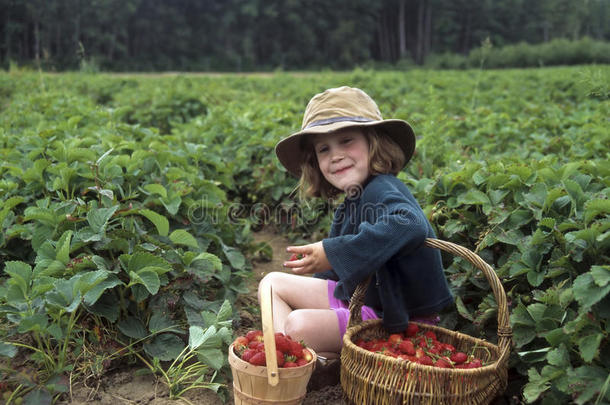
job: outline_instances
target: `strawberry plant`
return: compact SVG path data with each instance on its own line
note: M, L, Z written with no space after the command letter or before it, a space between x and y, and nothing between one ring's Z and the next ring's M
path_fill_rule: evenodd
M189 327L207 328L245 292L251 266L247 255L265 250L251 245L252 231L270 224L294 240L319 240L327 234L335 202L299 201L294 190L297 184L280 166L272 151L277 140L297 130L308 98L323 89L345 84L362 88L376 100L385 118L406 118L418 135L416 154L398 177L410 187L441 238L474 250L497 271L508 294L514 337L510 393L530 403L605 402L610 400L608 328L609 219L608 118L607 65L549 69L380 72L359 69L344 73L274 74L272 78L238 76L153 78L74 74L51 75L17 72L0 74L0 338L0 366L12 393L20 384L19 371L34 367L41 378L29 380L14 396L60 397L66 385L60 381L83 346L126 345L150 364L181 355ZM484 277L463 261L446 257L446 273L456 298L456 306L442 314L442 326L494 341L496 304ZM226 366L209 354L197 357L219 381L228 377ZM215 339L214 350L226 350L230 341L223 333ZM134 354L114 346L105 359Z

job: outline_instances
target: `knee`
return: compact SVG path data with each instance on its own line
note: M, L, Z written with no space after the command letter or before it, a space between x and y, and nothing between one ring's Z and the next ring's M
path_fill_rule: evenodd
M270 272L261 279L259 283L258 287L257 296L260 303L260 297L262 288L265 284L269 284L273 291L277 291L281 287L282 283L282 279L284 278L285 274L280 272Z
M307 334L307 322L301 310L295 310L290 312L285 321L285 333L293 338L293 340L301 340L305 338Z

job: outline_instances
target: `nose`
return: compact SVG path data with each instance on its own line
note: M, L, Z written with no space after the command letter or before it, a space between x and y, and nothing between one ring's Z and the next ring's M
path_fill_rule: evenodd
M332 150L331 159L332 163L337 162L343 159L344 155L342 151L337 148L336 148Z

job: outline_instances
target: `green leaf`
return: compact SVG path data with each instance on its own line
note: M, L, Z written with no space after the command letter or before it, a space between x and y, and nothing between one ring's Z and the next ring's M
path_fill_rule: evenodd
M23 405L51 405L53 401L52 396L46 388L37 388L28 393L23 399Z
M487 205L491 204L489 197L483 192L476 189L472 189L467 192L458 196L458 203L463 204L481 205L483 204Z
M513 329L513 339L517 347L522 347L532 341L536 338L536 330L529 326L525 326L520 324L521 325L516 325Z
M596 217L601 214L610 214L610 199L593 199L589 200L585 203L584 220L585 224L589 223Z
M53 290L46 292L45 297L48 304L58 307L69 312L75 311L81 303L81 295L76 286L81 276L82 275L76 275L68 280L61 279L54 281Z
M0 340L0 356L11 358L15 357L17 353L17 348L13 345L9 343L1 342Z
M559 367L567 368L571 366L569 354L567 349L565 345L561 344L560 346L550 351L547 355L547 359L550 364Z
M96 300L94 304L86 307L89 312L95 315L102 316L109 320L112 323L116 322L119 316L120 307L117 303L117 297L112 293L108 294L103 294L100 298Z
M541 394L550 388L551 384L547 379L543 377L537 372L535 368L530 368L528 371L528 376L529 382L525 386L523 392L524 397L528 403L536 401Z
M220 271L222 268L222 263L219 257L211 253L205 252L204 252L196 256L191 262L191 263L195 262L199 260L205 261L211 263L212 266L215 271Z
M226 355L224 355L221 349L213 348L206 348L197 350L198 357L203 363L208 365L212 368L216 370L220 370L224 363Z
M139 271L138 273L132 272L129 273L131 279L131 283L138 283L143 285L147 289L149 293L153 295L157 293L160 287L160 281L159 277L156 272L144 270L145 271Z
M527 279L529 283L531 286L536 287L540 286L544 280L545 276L545 273L540 271L534 270L529 270L527 274Z
M172 199L162 198L160 200L170 215L176 215L182 202L182 200L180 196L179 195L175 195L170 198Z
M591 266L591 274L596 285L600 287L605 287L610 281L610 266L606 265L601 266L597 265Z
M122 333L127 336L131 338L137 339L141 339L147 336L147 331L143 323L138 319L133 317L129 317L118 322L117 326Z
M183 341L176 335L169 333L163 333L155 336L151 342L146 342L143 346L145 352L150 356L158 359L162 361L172 361L178 357L185 347Z
M175 244L179 245L183 245L191 247L195 249L199 248L197 241L187 230L179 229L174 231L169 235L169 239Z
M103 233L99 233L94 231L91 227L85 227L79 230L78 230L75 237L84 242L94 242L101 241L103 237Z
M225 300L221 306L221 308L219 309L216 321L218 323L219 323L232 320L233 311L230 303L229 300Z
M159 235L162 236L167 236L169 231L169 222L166 217L155 212L147 209L143 209L139 211L139 214L145 217L153 223L156 228Z
M159 312L155 312L151 317L149 321L149 325L148 325L150 332L154 333L162 330L183 333L168 315L164 313Z
M570 385L570 393L574 394L576 404L589 404L593 402L592 399L597 396L608 379L608 369L595 366L582 366L577 368L567 370L568 376L572 382ZM599 404L607 403L603 401L603 400L608 398L608 391L605 396L600 398L602 400Z
M64 232L58 241L56 245L56 259L60 261L62 264L67 265L70 260L69 254L70 252L70 247L71 239L73 232L69 230Z
M241 252L235 248L227 246L223 244L222 249L231 265L235 269L240 270L244 270L246 262L245 258Z
M169 271L171 270L171 265L166 260L161 257L155 255L148 252L137 252L130 256L127 267L127 271L139 272L149 267L157 267Z
M468 310L464 304L461 298L462 297L457 296L455 301L458 312L461 316L471 321L475 320L474 319L472 315Z
M36 314L22 318L18 328L19 333L24 333L32 331L40 332L45 330L48 324L48 318L46 314Z
M117 276L113 274L109 274L107 278L101 282L97 284L87 292L84 296L84 304L91 305L95 304L100 297L107 289L111 289L119 285L125 285Z
M202 327L198 326L189 326L189 347L192 351L198 348L204 343L205 339L205 335L206 331Z
M112 217L119 207L119 205L108 208L92 208L87 214L87 220L90 227L94 233L99 234L104 232L108 222L111 217Z
M147 191L148 193L153 194L157 194L165 198L167 197L167 191L163 185L159 184L148 184L144 186L143 185L143 189Z
M607 296L610 291L610 284L606 284L604 287L600 287L595 283L592 272L588 272L579 276L574 280L572 289L574 294L574 297L582 307L582 310L586 310Z
M543 318L544 314L547 309L547 306L541 303L535 303L528 306L527 310L534 322L535 323L536 323L540 322Z
M11 277L7 283L16 285L21 291L24 297L28 295L29 287L31 282L32 274L32 269L30 265L26 263L19 261L9 261L5 263L4 273L5 272Z
M599 346L603 337L603 333L597 333L579 339L578 344L581 356L585 362L590 363L597 354L598 352Z

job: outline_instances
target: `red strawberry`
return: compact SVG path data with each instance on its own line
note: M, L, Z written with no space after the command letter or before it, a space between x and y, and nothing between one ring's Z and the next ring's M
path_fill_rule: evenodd
M450 344L444 343L443 346L444 350L447 350L453 353L456 350L454 346Z
M399 347L398 347L401 352L407 355L415 355L415 348L413 342L409 340L405 340L400 343Z
M284 356L284 355L281 351L277 350L276 351L277 363L278 367L282 367L285 361Z
M419 326L413 323L409 323L405 333L407 337L412 337L416 335L419 330Z
M285 362L283 366L283 368L291 368L298 367L298 364L294 362Z
M302 259L304 256L303 254L299 254L293 253L290 257L289 261L293 261Z
M244 336L239 336L234 340L233 344L236 351L239 352L243 351L247 346L249 343L248 339Z
M444 358L439 358L434 364L434 366L442 368L450 368L452 367L451 364L448 359Z
M303 357L303 347L299 342L291 341L291 347L290 354L294 356L298 359Z
M393 345L399 345L402 341L402 335L398 334L391 334L388 338L388 342Z
M424 335L425 336L428 338L432 339L434 341L438 340L434 332L432 331L426 331Z
M247 362L249 362L252 357L259 352L255 351L257 350L249 349L245 349L241 356L241 359Z
M262 341L263 339L263 332L259 330L252 330L248 332L247 331L246 338L249 339L247 340L251 342L254 340Z
M300 358L302 359L298 359L296 363L298 367L305 365L309 363L310 362L305 359L306 358Z
M457 364L459 364L463 363L467 360L467 356L465 353L461 352L456 352L450 356L451 361L452 361Z
M291 345L289 339L284 336L276 336L276 349L282 352L283 353L288 353L291 349Z
M266 362L265 353L263 352L258 352L249 360L250 364L257 366L266 366Z
M418 363L424 365L433 365L433 361L432 360L429 356L425 355L424 356L418 357L417 360Z
M475 368L482 367L482 363L480 359L475 358L469 363L468 364L468 368Z
M254 349L258 351L264 351L264 343L259 341L253 340L255 341L250 342L248 346L249 348Z

